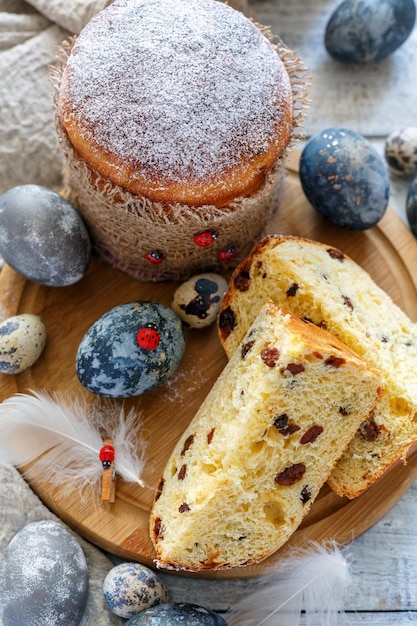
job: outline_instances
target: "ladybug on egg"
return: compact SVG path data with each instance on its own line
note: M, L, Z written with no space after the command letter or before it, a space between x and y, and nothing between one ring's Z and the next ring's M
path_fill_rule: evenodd
M76 370L80 383L93 393L104 397L125 398L139 395L160 385L176 371L182 359L185 348L185 336L181 320L170 308L157 302L147 301L136 301L115 306L101 316L88 330L80 342L76 357Z
M156 324L152 323L148 323L139 329L137 336L137 342L138 346L146 350L153 350L157 348L160 342L161 338Z

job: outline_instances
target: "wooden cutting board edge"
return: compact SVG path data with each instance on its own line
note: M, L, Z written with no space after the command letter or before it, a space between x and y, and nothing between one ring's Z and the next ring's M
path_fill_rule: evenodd
M364 532L394 506L417 477L417 453L410 453L407 464L399 462L379 481L358 498L339 508L324 519L320 519L298 530L284 547L260 565L199 575L192 574L193 577L226 579L241 578L249 578L265 573L285 551L293 546L300 546L311 540L327 539L329 523L333 529L333 538L340 543L347 543ZM378 236L386 239L388 248L392 247L395 251L396 257L401 260L402 266L398 273L400 281L405 276L405 283L411 283L416 291L404 294L406 312L415 321L417 317L417 272L412 273L412 268L417 268L417 246L415 238L392 209L388 208L384 217L377 226ZM66 522L87 539L120 557L129 560L136 560L137 531L129 527L122 529L120 545L116 549L106 536L98 537L91 526L96 522L90 520L85 526L77 520L73 519L69 511L62 507L62 503L54 500L53 492L49 492L36 484L33 489L49 507ZM0 321L18 313L26 281L6 264L0 273ZM14 377L7 377L7 396L18 391L18 386ZM37 308L42 308L40 303L25 302L26 308L32 304ZM96 511L92 516L99 523L100 512ZM153 561L145 558L140 560L151 566ZM364 511L372 511L371 522L368 515L364 515ZM293 176L290 172L288 176L290 181ZM31 381L29 372L26 380Z

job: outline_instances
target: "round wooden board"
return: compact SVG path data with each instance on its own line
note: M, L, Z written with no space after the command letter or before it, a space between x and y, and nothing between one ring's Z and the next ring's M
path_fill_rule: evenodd
M81 499L78 489L73 485L57 488L44 483L30 483L34 490L51 510L86 539L119 557L153 566L154 552L148 533L148 520L155 487L173 447L226 363L226 358L218 339L216 327L201 330L186 329L186 353L179 369L169 381L159 388L134 399L113 401L135 408L140 418L140 436L146 443L146 464L144 479L151 488L144 489L118 481L116 502L111 504L100 503L99 493L95 499ZM42 357L31 369L17 376L0 375L0 399L33 389L62 392L71 396L85 396L89 401L98 400L81 386L75 373L75 356L81 338L95 320L115 305L136 300L153 300L170 305L176 283L140 283L98 259L94 258L86 277L71 287L49 288L26 281L6 265L0 275L0 320L18 313L34 313L42 316L48 329L48 341ZM332 226L312 209L302 193L297 172L289 170L284 180L279 209L266 231L308 237L339 248L359 262L415 322L417 317L417 244L414 237L390 208L379 224L368 231L351 233ZM289 547L304 545L308 540L348 542L368 529L393 507L417 477L417 452L409 454L407 464L399 463L365 493L353 501L338 497L325 486L302 525L282 549L259 565L204 574L203 578L235 579L253 577L266 572Z

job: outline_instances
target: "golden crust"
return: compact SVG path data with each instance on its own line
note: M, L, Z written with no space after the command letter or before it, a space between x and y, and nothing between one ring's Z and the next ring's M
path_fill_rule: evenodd
M219 83L219 68L214 61L205 68L201 61L198 70L197 87L188 87L188 76L176 99L181 100L184 95L197 101L197 106L192 102L192 123L186 117L186 113L178 122L178 132L168 113L166 126L172 135L161 150L165 160L159 160L160 154L147 150L153 140L159 145L157 125L165 114L165 107L172 105L174 122L178 113L178 101L167 104L165 99L152 103L152 116L142 110L142 100L137 95L132 110L132 126L123 118L120 129L113 128L118 115L108 112L108 127L98 131L88 106L101 93L93 80L87 79L84 86L80 86L78 70L94 70L88 66L89 49L97 30L106 27L106 13L116 5L115 12L129 3L121 0L98 14L76 40L61 82L59 101L61 124L74 148L90 168L105 178L135 194L148 198L153 202L198 206L209 205L223 207L239 197L249 196L258 190L277 161L284 153L290 141L293 129L293 102L291 85L288 73L275 48L259 28L241 14L222 3L214 2L214 10L221 12L219 19L230 20L237 31L241 26L245 44L240 43L240 48L248 47L243 56L240 49ZM246 97L248 102L241 106L242 97L237 86L230 94L230 102L224 102L228 83L238 82L240 70L234 70L244 55L249 57L253 66L243 75L251 81ZM212 110L201 104L198 84L205 71L208 75L209 95L214 103ZM137 133L140 138L137 145L130 141L128 154L116 144L127 127L126 134ZM180 159L186 152L193 152L184 166L173 165L171 169L163 164ZM133 75L136 68L130 58L122 71ZM137 72L146 88L148 84L143 77L147 67L138 66ZM186 67L194 56L194 48L190 47L190 57L183 62ZM257 71L256 63L269 66L266 72ZM231 121L218 121L226 109ZM213 58L219 53L210 39L207 43L214 48ZM254 89L258 102L254 106L251 101ZM188 134L187 143L182 143L183 134ZM135 76L130 75L129 87L133 84ZM107 103L100 102L105 115ZM149 10L153 10L151 0L147 0ZM94 51L92 64L98 60ZM122 97L120 108L126 110ZM248 32L251 38L249 47L247 42ZM165 96L169 97L169 90L167 86ZM233 34L238 44L238 34ZM140 29L135 34L140 38Z
M97 143L89 141L72 113L67 111L64 103L62 107L62 125L75 149L91 169L134 194L148 198L153 202L159 202L169 204L184 204L192 206L209 205L221 207L229 204L238 197L246 197L256 192L266 180L267 175L272 169L277 160L281 157L290 141L292 132L292 104L289 100L286 105L285 117L277 131L276 140L270 147L267 153L260 156L252 156L246 161L226 170L221 177L217 176L197 182L189 180L182 182L159 178L155 176L151 178L142 176L139 164L131 165L115 155L110 153Z

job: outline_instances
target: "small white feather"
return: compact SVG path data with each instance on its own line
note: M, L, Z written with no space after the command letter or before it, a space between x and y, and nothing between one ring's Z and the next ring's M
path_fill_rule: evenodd
M102 473L102 466L98 456L105 436L112 439L115 450L115 470L125 481L138 483L142 487L146 486L141 477L144 465L144 445L142 441L138 441L136 433L138 418L133 410L126 415L123 410L108 406L105 410L91 409L79 400L71 402L58 395L53 398L42 392L32 392L33 395L25 394L16 394L0 403L0 457L4 463L22 467L31 463L30 476L48 483L64 485L68 483L77 484L81 491L84 486L98 488Z
M225 615L228 626L298 626L303 612L306 625L336 626L337 616L344 612L344 601L351 578L348 563L337 544L332 542L322 546L312 541L306 548L293 550L288 557L277 563L276 570L265 578L261 589L251 594L231 608Z

